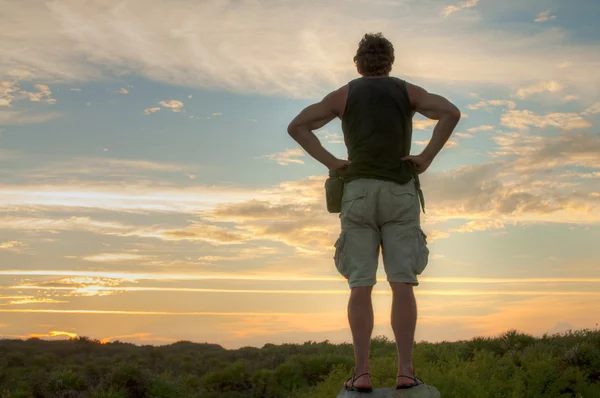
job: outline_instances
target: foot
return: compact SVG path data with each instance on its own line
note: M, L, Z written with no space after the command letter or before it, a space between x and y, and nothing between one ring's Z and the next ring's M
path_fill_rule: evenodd
M349 390L356 390L361 391L363 390L368 391L372 390L372 386L370 381L370 377L369 373L363 373L356 376L354 376L348 379L345 384L345 388Z
M401 375L397 377L397 380L396 389L405 389L414 387L424 383L421 380L413 374L412 376L406 375Z

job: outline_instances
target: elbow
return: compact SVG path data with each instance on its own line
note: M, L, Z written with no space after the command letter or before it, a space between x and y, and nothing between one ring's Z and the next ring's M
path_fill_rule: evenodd
M296 129L293 123L290 123L287 128L288 135L289 134L292 138L296 133Z
M290 123L287 128L288 135L295 139L297 138L299 134L299 130L298 125L294 123Z
M461 112L459 108L453 105L449 111L449 117L454 121L457 123L460 121L461 117Z

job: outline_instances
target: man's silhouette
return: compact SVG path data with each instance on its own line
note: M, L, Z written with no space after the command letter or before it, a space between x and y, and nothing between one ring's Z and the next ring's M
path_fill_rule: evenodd
M363 391L371 391L369 356L370 343L373 326L372 289L375 284L380 247L385 271L393 293L391 321L396 341L398 356L398 369L397 388L409 388L423 382L415 376L412 361L412 352L417 315L417 310L413 287L419 284L417 276L422 273L428 263L429 251L420 223L420 201L422 197L418 183L418 174L424 173L450 137L461 116L459 109L445 98L398 78L389 76L395 58L393 45L379 33L365 35L360 42L354 60L358 72L361 76L327 95L319 102L308 106L295 117L288 127L289 134L315 159L342 176L344 183L340 217L341 232L335 246L334 260L338 271L347 279L351 290L348 306L348 316L353 338L355 358L354 376L346 381L345 388ZM320 129L336 117L341 119L343 133L349 160L338 159L326 150L312 131ZM431 140L420 155L410 155L412 132L412 118L415 112L437 121Z

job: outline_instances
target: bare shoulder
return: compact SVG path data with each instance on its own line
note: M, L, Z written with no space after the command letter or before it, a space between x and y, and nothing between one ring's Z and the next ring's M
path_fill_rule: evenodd
M338 117L342 116L346 106L346 102L348 95L349 87L347 83L339 88L333 91L328 94L323 98L323 102L327 103L328 106L333 109Z
M405 81L405 83L408 94L411 104L416 104L420 102L428 93L425 89L419 86Z

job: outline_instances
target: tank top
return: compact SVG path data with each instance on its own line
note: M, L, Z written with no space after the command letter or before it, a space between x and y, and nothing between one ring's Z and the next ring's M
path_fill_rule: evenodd
M349 88L345 110L342 119L342 129L350 163L343 179L347 182L361 178L369 178L392 181L402 184L409 182L413 176L413 168L410 162L402 160L402 157L410 154L412 135L412 110L405 81L394 77L370 78L361 77L353 80L348 83Z

